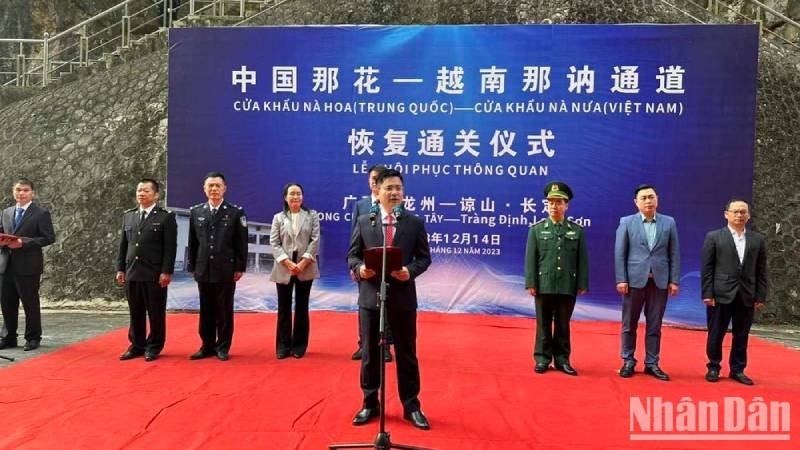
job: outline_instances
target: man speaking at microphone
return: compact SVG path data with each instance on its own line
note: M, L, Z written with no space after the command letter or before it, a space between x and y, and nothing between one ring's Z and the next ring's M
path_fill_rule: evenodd
M379 308L377 295L380 289L381 274L367 268L364 262L364 249L382 246L385 232L387 244L401 249L403 254L403 268L386 274L386 320L393 333L399 397L403 405L405 418L418 428L426 430L431 427L420 408L419 394L420 388L420 377L416 351L416 317L417 301L415 279L427 269L431 263L429 246L423 220L403 210L403 178L400 172L388 168L377 177L379 206L379 211L359 217L352 235L348 256L349 267L359 278L359 306L360 328L363 351L360 380L364 398L362 407L353 420L353 425L363 425L379 415L380 407L378 396L380 384Z

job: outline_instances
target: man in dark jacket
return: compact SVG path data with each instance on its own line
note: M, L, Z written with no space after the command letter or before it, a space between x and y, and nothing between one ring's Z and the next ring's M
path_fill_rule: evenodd
M387 169L378 176L380 210L373 216L364 214L359 218L351 238L348 259L349 268L359 276L359 311L361 340L364 351L361 363L361 386L363 394L363 404L353 420L353 425L364 425L379 414L379 405L378 393L380 384L379 309L377 294L380 290L381 274L367 267L365 263L365 249L382 246L385 237L387 244L402 249L402 268L386 273L386 319L393 332L399 396L403 406L405 419L411 421L415 427L426 430L431 427L421 410L418 396L420 389L420 376L416 350L417 323L417 297L415 279L427 270L431 262L429 246L424 223L419 217L403 210L403 177L397 170Z
M211 171L206 177L204 183L204 191L209 201L193 206L190 211L187 270L191 273L198 284L200 303L199 333L202 340L201 348L189 358L194 360L216 355L219 360L228 361L234 327L234 295L236 284L246 270L248 243L248 232L246 215L242 208L224 200L226 184L223 174Z
M118 255L116 281L125 286L130 314L130 323L128 336L130 343L129 349L120 356L120 360L128 360L143 355L146 361L153 361L157 359L165 344L167 288L171 281L176 256L177 240L177 223L174 213L158 206L160 186L158 182L152 179L143 179L137 184L136 197L138 207L125 211ZM146 335L146 322L149 317L150 335Z
M747 343L755 309L761 309L766 301L768 287L765 240L763 235L753 231L747 231L745 225L750 217L748 202L740 199L732 199L726 206L724 215L728 223L726 227L708 233L703 244L702 259L702 300L707 306L708 327L707 352L708 359L706 381L718 382L721 367L723 339L732 320L732 347L730 353L730 378L748 386L755 383L743 373L747 363Z
M40 283L44 265L42 249L56 241L50 213L32 202L35 195L33 183L26 179L18 179L11 190L17 205L5 209L0 216L0 233L7 235L0 243L0 274L2 278L2 296L0 300L4 322L0 340L0 348L12 348L17 346L18 309L21 300L26 315L25 351L35 350L40 344L42 332L39 291Z

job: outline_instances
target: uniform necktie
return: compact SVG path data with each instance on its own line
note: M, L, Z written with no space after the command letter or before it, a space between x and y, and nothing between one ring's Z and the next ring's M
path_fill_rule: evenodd
M386 229L386 240L387 246L391 246L393 241L394 231L394 217L392 214L388 214L387 221L388 225Z
M24 210L23 208L17 208L16 211L14 218L13 226L14 230L15 231L21 220Z
M148 213L144 210L142 210L140 218L140 223L143 223L145 221L147 214Z
M216 216L217 212L217 208L212 208L211 211L211 215L212 221Z

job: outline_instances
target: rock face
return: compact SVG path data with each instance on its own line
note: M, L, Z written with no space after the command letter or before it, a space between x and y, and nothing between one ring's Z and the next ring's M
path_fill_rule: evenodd
M133 188L138 178L147 175L164 180L166 170L167 58L163 49L149 55L0 108L0 206L11 203L9 183L16 176L26 176L37 182L38 199L52 210L59 242L46 252L47 268L41 292L47 301L69 305L96 299L94 307L122 299L122 292L112 284L120 211L133 205ZM800 321L800 167L800 76L800 51L763 44L760 55L753 226L767 236L771 282L771 301L761 318L772 321ZM658 0L624 0L604 2L589 0L512 1L508 0L421 0L414 2L391 0L293 0L256 17L251 25L328 24L360 23L381 24L545 23L693 23L692 18ZM676 0L682 10L708 21L707 11Z
M112 284L121 210L134 206L134 187L139 178L146 175L164 180L166 171L167 57L163 51L138 59L135 63L122 65L15 103L0 112L0 202L5 207L12 202L10 185L15 177L24 176L34 181L38 201L52 212L58 241L46 251L46 267L41 292L46 301L99 299L120 300L124 294Z
M58 32L81 22L109 8L118 4L121 0L3 0L0 4L0 37L7 38L42 38L44 32Z

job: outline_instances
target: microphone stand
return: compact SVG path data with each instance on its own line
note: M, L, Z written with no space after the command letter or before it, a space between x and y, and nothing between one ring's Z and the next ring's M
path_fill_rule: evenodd
M378 295L379 319L380 376L379 393L379 429L374 442L368 443L331 444L327 447L330 449L341 449L372 448L378 450L388 450L392 449L411 450L433 450L422 447L391 443L390 434L385 428L385 412L386 408L385 397L385 381L386 365L385 354L388 350L386 331L386 309L385 305L386 299L386 289L389 283L386 283L387 271L386 265L387 261L387 251L386 228L394 225L385 224L381 222L384 229L383 235L381 277L381 281ZM374 356L370 354L370 359Z

